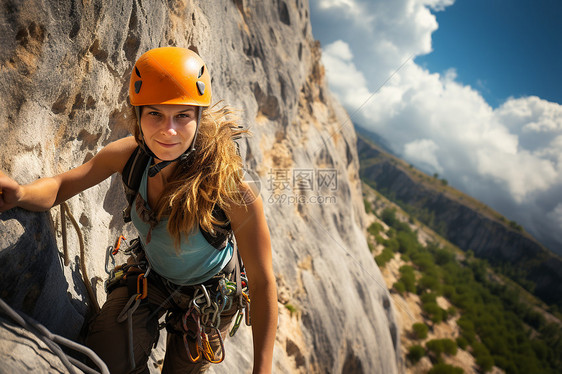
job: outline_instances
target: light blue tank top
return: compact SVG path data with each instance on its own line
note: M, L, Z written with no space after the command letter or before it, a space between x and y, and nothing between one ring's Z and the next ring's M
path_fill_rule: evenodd
M193 285L202 283L210 279L229 263L233 253L233 245L229 242L226 248L220 251L207 242L198 226L186 237L182 235L181 251L178 256L175 249L173 239L169 234L166 227L168 219L163 219L152 229L150 243L146 239L150 228L149 224L144 222L139 216L133 203L131 219L140 234L140 238L147 257L152 267L157 273L178 285ZM143 175L139 189L139 195L147 202L147 183L149 163Z

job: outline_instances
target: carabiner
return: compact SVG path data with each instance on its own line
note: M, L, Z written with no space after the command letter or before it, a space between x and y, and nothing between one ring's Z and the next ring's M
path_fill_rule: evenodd
M205 286L203 285L198 285L198 287L195 293L191 303L194 307L200 311L204 308L208 308L212 306L212 303L208 292ZM198 304L198 300L205 298L206 306L201 306Z
M140 299L142 300L146 298L148 293L147 278L143 276L146 273L142 273L138 275L137 280L137 293L136 300Z
M235 317L235 322L229 334L230 337L233 337L236 333L240 326L243 316L243 309L239 309L237 312L236 319Z
M124 241L125 241L126 244L126 238L122 235L120 235L116 242L115 248L113 250L112 255L116 255L118 252L120 248L121 242Z
M247 303L246 307L245 308L245 322L247 326L251 326L251 320L250 307L250 303Z
M194 311L198 314L199 314L197 310L196 311L195 307L191 307L191 308L187 310L185 314L183 315L182 322L184 330L186 333L188 331L187 320L187 318L191 316L195 323L199 326L199 315L196 318ZM199 334L199 330L197 333Z
M192 363L196 363L200 361L201 357L202 357L201 352L196 342L196 345L197 357L194 358L191 353L191 351L189 347L189 343L187 340L187 333L184 333L183 336L184 343L186 350L188 354L188 357Z
M207 288L203 285L199 285L200 289L202 289L204 294L207 305L207 307L211 307L212 305L212 304Z
M221 355L220 359L216 360L216 352L213 351L206 333L204 341L205 343L203 353L208 362L214 364L218 364L223 361L225 357L224 342L222 336L218 327L215 327L215 332L218 336L220 344Z

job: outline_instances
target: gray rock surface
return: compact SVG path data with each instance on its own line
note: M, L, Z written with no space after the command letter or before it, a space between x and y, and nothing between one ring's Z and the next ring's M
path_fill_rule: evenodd
M52 353L48 347L34 334L20 327L14 326L11 320L0 317L0 360L3 364L0 368L0 373L60 373L65 374L67 370L58 357Z
M127 134L121 122L127 107L127 81L134 61L147 49L168 44L196 48L211 69L214 102L221 100L237 108L254 135L241 143L247 166L259 179L273 242L274 265L279 287L280 319L274 358L274 373L396 373L401 367L395 318L387 289L364 239L365 224L354 129L346 113L329 95L320 60L320 49L311 32L307 1L169 1L165 4L138 0L70 2L39 0L16 1L2 0L0 16L0 154L1 169L23 184L80 165L108 143ZM60 210L57 206L48 213L34 213L18 210L0 214L1 296L15 308L26 312L57 333L76 340L89 304L79 266L79 246L77 236L68 224L69 266L63 267ZM68 201L85 237L87 270L101 305L105 297L102 284L106 248L122 232L133 238L134 232L122 223L123 196L117 175ZM226 362L211 369L215 373L251 373L252 349L250 328L244 328L228 342ZM42 349L2 351L12 359L15 372L24 372L28 361L45 361ZM162 343L154 354L156 361L163 356ZM34 372L51 372L41 366L36 362ZM27 336L19 344L29 345Z

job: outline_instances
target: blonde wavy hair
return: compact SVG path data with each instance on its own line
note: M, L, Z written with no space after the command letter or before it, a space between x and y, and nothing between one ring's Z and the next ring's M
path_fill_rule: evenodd
M241 189L243 177L243 163L233 139L250 132L237 124L239 119L231 108L217 104L211 107L203 109L195 145L195 149L186 160L180 162L166 183L165 188L156 205L153 209L159 222L164 217L168 218L167 229L174 240L176 252L179 252L182 236L186 236L198 225L212 235L216 234L216 226L221 226L227 223L219 221L213 216L213 209L217 206L226 211L232 204L245 205L244 193ZM138 144L142 144L136 114L132 106L132 120L129 125Z

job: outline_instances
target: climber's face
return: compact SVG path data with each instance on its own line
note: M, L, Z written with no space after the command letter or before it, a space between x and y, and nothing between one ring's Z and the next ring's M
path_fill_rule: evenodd
M189 147L194 138L197 125L197 107L188 105L170 105L161 104L143 106L140 121L145 144L160 160L154 160L158 162L161 160L174 160L184 153Z

